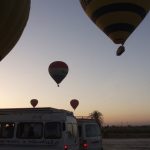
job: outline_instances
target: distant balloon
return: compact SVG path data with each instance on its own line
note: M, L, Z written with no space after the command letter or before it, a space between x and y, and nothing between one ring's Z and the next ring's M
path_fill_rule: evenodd
M60 61L56 61L50 64L48 69L50 76L54 79L58 86L59 86L59 85L64 78L65 78L68 73L68 69L69 71L68 66L65 62Z
M150 0L101 0L80 0L81 5L85 12L94 23L116 44L121 44L122 46L117 50L116 55L119 56L126 50L123 46L125 42L127 39L136 28L142 21L143 20L150 9Z
M32 99L30 102L33 107L35 108L38 103L38 100L36 99Z
M79 104L79 101L75 99L72 99L70 102L70 104L74 110L76 109Z

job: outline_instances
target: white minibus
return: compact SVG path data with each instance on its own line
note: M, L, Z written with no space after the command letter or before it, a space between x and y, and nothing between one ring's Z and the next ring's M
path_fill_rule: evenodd
M78 134L77 121L72 112L67 111L65 110L53 108L13 108L11 109L0 109L0 150L79 150L79 139Z

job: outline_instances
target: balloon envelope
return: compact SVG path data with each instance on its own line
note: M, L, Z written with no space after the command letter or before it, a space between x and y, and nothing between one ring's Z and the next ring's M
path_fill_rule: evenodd
M33 107L36 107L37 103L38 105L38 100L36 99L32 99L30 102Z
M74 110L76 109L79 104L79 101L75 99L74 99L70 101L70 104Z
M0 0L0 61L11 51L16 44L20 38L22 34L28 20L30 10L30 6L31 0Z
M130 35L136 28L145 17L148 12L149 12L150 8L150 1L148 0L100 0L80 0L81 5L85 12L94 23L111 39L114 43L123 45L127 39Z
M68 69L69 71L68 66L65 62L60 61L56 61L52 63L49 65L49 66L48 70L50 75L55 81L58 85L59 87L59 85L64 78L65 78L68 73Z

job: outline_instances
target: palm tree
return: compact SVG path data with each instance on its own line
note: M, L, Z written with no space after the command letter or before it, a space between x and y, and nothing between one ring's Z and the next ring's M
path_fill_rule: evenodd
M95 119L101 129L103 122L103 117L102 113L96 110L89 114L89 116L93 119Z

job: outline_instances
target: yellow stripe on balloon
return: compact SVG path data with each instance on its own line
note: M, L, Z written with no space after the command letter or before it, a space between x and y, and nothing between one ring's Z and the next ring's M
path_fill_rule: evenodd
M150 5L150 4L149 0L93 0L89 3L87 3L89 4L85 6L85 10L90 17L92 13L96 10L101 7L112 4L119 3L129 3L137 5L145 9L145 11L149 11ZM85 0L81 0L79 1L83 1ZM91 11L92 9L92 12Z
M104 15L100 17L96 20L96 25L102 29L103 29L108 26L110 25L110 23L112 24L121 23L119 22L123 23L127 23L131 22L129 23L133 25L133 26L137 26L141 20L142 20L140 16L134 13L130 12L115 12L111 13Z

